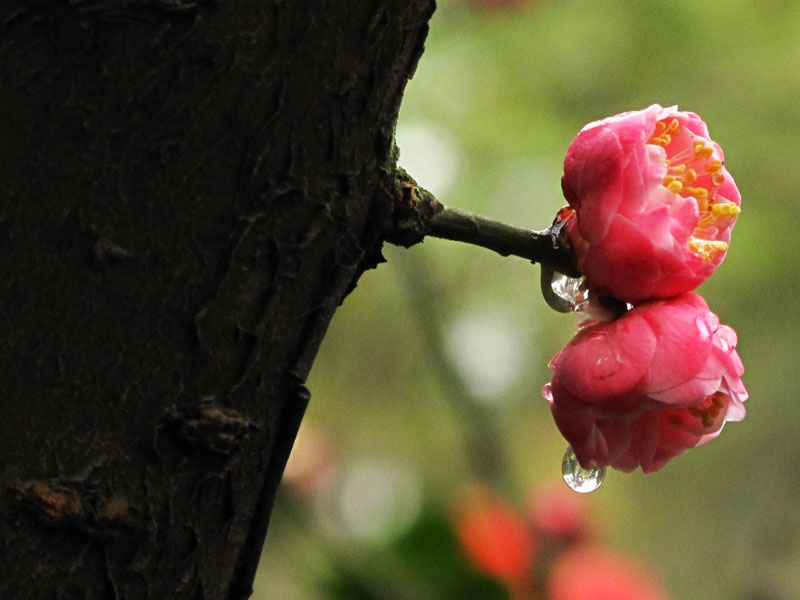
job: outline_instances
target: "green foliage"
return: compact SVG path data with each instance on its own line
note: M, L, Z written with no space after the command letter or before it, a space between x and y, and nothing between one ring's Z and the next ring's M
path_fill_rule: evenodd
M430 589L436 590L435 597L444 600L460 600L470 597L480 598L484 600L502 600L506 598L506 593L496 581L478 574L467 565L453 532L453 524L446 514L431 508L422 513L412 529L395 543L395 549L411 572L422 581L427 582Z

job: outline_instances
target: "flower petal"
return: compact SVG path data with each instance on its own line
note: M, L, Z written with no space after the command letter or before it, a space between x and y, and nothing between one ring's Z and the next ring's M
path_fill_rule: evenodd
M588 403L595 403L613 401L633 391L647 371L656 348L656 338L647 321L636 314L609 324L603 323L582 330L573 342L566 347L559 358L558 369L552 386L563 384L573 395Z

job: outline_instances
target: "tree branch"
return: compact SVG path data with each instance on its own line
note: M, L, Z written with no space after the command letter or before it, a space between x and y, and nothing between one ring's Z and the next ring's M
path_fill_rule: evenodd
M391 229L384 238L391 243L408 247L423 241L424 237L429 236L472 244L492 250L503 256L517 256L571 276L580 276L567 240L561 233L561 226L556 223L546 230L531 230L513 226L468 212L446 207L429 192L420 186L402 169L398 167L396 179L397 187L394 216Z

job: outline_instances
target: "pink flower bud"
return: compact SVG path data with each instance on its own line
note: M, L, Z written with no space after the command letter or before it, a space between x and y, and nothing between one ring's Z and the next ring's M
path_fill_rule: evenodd
M640 304L614 321L590 324L580 329L574 338L550 363L554 370L552 382L544 389L556 423L584 469L599 464L630 472L640 466L645 473L655 471L686 450L717 437L726 421L738 421L744 418L747 393L740 378L744 366L735 350L736 334L731 328L721 325L700 295L689 293L674 298Z
M644 110L620 114L585 126L569 147L565 160L562 187L566 199L576 213L567 226L567 232L576 254L578 266L597 294L613 296L628 302L667 297L691 291L711 275L726 255L732 228L740 211L741 198L734 181L725 168L722 150L709 136L705 123L694 113L654 105Z

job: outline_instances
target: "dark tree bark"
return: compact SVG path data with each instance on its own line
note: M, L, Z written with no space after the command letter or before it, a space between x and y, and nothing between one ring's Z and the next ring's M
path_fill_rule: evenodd
M434 0L5 0L0 9L0 410L0 598L183 598L236 599L248 597L279 478L308 397L303 384L333 312L364 271L380 261L380 246L392 222L397 191L393 130L402 93L421 53Z

